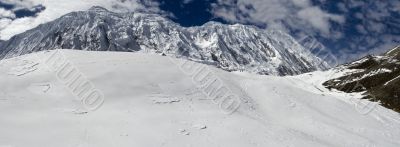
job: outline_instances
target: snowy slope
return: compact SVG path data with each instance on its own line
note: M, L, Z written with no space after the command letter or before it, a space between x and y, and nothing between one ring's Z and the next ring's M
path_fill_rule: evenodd
M338 92L331 92L320 86L328 72L318 72L290 77L263 76L240 72L227 72L210 66L178 59L172 59L166 56L138 53L106 52L94 52L71 50L54 51L34 53L6 60L0 64L0 146L18 147L23 146L40 147L45 146L76 147L97 146L95 147L126 146L168 147L187 146L209 147L226 146L232 147L299 146L310 147L333 146L342 147L346 146L357 147L361 146L370 147L374 146L395 147L400 146L400 118L398 114L379 106L366 115L360 113L349 98L359 99L358 94L350 95ZM55 53L61 53L100 91L104 94L104 104L94 111L87 111L82 104L48 66L46 59ZM231 114L225 114L219 106L213 102L181 67L182 63L188 63L204 68L220 79L231 95L240 96L241 103L239 108Z
M328 67L327 63L315 56L311 52L300 45L290 36L282 32L276 31L267 31L250 26L235 24L237 25L226 25L214 22L211 22L199 27L183 27L165 18L158 15L141 13L114 13L100 7L94 7L86 11L72 12L61 17L51 22L39 26L33 29L17 35L6 41L0 44L0 59L7 54L14 56L42 50L49 50L57 48L65 48L83 50L97 50L135 52L152 52L163 53L171 56L188 58L197 61L210 63L226 70L233 71L244 70L255 73L273 75L295 75L307 72L324 69Z

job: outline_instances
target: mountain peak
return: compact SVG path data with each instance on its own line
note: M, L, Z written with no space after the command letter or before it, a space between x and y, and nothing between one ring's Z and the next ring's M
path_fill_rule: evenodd
M107 9L100 6L93 6L89 9L87 10L89 11L102 12L109 12Z
M385 53L385 55L390 56L395 56L400 54L400 45L392 49Z
M126 13L113 13L102 7L96 6L86 11L75 13L65 14L72 17L62 17L46 24L43 24L47 27L37 27L24 33L17 35L11 39L0 44L0 48L7 52L20 52L27 53L58 48L101 51L118 51L141 52L163 53L170 56L186 58L192 60L209 63L228 71L246 71L254 73L272 75L294 75L327 68L329 66L323 61L315 56L308 50L297 44L295 40L288 35L283 35L282 32L267 32L252 26L240 25L228 25L212 22L196 27L183 27L169 20L158 15L137 13L134 15Z

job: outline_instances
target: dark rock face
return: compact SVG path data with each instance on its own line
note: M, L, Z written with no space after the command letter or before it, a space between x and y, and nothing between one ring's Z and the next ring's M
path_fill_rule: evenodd
M325 86L329 88L334 88L346 92L361 92L366 91L366 98L367 98L373 101L380 101L382 105L386 107L394 110L400 113L400 46L395 48L380 56L368 56L352 63L342 66L348 69L354 69L355 71L345 76L330 80L324 83Z
M291 37L281 32L269 32L254 27L242 25L225 25L213 22L197 27L182 27L158 15L137 13L114 13L100 7L93 7L87 11L73 12L63 16L56 20L39 26L33 29L13 37L11 39L0 44L0 47L2 51L0 57L19 55L43 50L58 49L72 49L96 51L106 51L149 52L163 54L170 56L186 58L192 60L210 63L228 71L243 70L255 73L275 75L293 75L328 68L327 64L300 45Z

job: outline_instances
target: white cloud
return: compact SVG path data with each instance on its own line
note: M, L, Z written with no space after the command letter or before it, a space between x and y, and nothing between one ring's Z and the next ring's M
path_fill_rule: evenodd
M359 33L364 34L368 34L368 33L363 25L357 25L356 28Z
M39 1L37 0L1 0L2 2L3 3L12 5L15 7L12 9L19 9L23 8L32 7L34 5L35 1Z
M183 0L183 4L188 4L194 1L195 0Z
M321 35L328 36L334 33L337 38L339 32L332 32L330 21L334 21L340 24L346 22L343 16L327 13L318 7L312 6L311 0L243 0L239 0L235 3L230 1L222 0L218 0L218 4L214 5L212 11L215 16L219 17L231 22L258 24L263 24L267 25L268 29L277 29L285 31L289 29L296 29L301 30L312 35L319 33L324 33ZM255 9L247 9L250 4Z
M362 13L358 12L354 14L354 17L360 19L364 19L364 15Z
M299 7L303 8L311 6L311 4L310 0L292 0L293 4L294 4Z
M320 31L325 34L329 34L330 32L330 24L329 20L331 20L340 23L344 23L345 20L343 16L330 14L326 13L323 11L318 7L309 7L301 10L297 13L298 17L310 23L312 26Z
M0 19L0 30L1 30L9 25L12 21L13 20L6 18L2 18L4 19Z
M348 9L347 9L345 4L341 2L337 4L338 10L339 10L343 12L348 12Z
M346 2L349 8L354 8L364 6L368 5L367 4L367 2L366 1L356 0L350 0L346 1Z
M12 11L4 9L5 8L0 8L0 19L3 18L15 18L15 15Z
M228 22L237 23L253 24L263 26L267 26L268 29L274 29L286 31L298 31L296 35L303 36L305 35L321 37L326 40L331 40L334 45L336 40L345 39L347 45L334 48L335 49L340 49L340 57L353 59L365 54L378 52L399 44L400 39L399 35L389 35L394 31L387 28L388 24L399 29L400 18L392 18L388 19L393 12L400 15L400 1L373 1L347 0L336 4L339 11L349 19L358 19L362 22L355 24L351 24L351 29L343 16L326 12L321 7L313 5L310 0L218 0L212 7L211 12L217 17L222 18ZM21 33L38 25L55 19L67 13L74 11L86 10L95 5L104 7L112 11L120 12L133 11L142 11L159 13L173 17L173 15L162 11L157 7L161 4L154 0L0 0L4 3L16 5L14 9L29 8L38 4L42 4L46 9L39 13L37 17L31 17L12 19L6 17L15 17L9 10L0 9L0 39L7 39L16 34ZM344 30L348 30L361 33L361 36L352 36L349 38ZM335 28L332 22L335 22L340 25ZM318 0L323 4L327 1L325 0ZM369 52L358 49L367 48ZM185 2L190 2L193 0L185 0ZM354 13L356 7L358 12Z
M135 11L139 10L144 11L158 11L158 9L153 7L148 9L137 0L23 0L19 1L11 0L5 0L5 2L10 4L14 4L21 7L24 6L31 6L40 4L44 6L45 10L39 13L38 13L37 17L32 17L18 18L9 23L0 30L0 39L6 40L13 36L13 35L18 34L30 29L34 28L40 24L48 22L53 20L67 13L74 11L79 11L86 10L93 6L101 6L115 12L120 12ZM156 5L154 2L150 5ZM1 25L7 24L6 22Z
M340 15L327 12L322 8L331 7L326 5L328 0L317 0L321 5L313 5L310 0L237 0L237 3L227 0L218 0L218 3L214 5L212 11L216 17L222 18L233 23L260 24L268 29L279 29L285 31L296 31L291 35L300 36L307 35L315 36L319 39L326 41L331 44L330 48L339 52L338 57L345 59L354 59L369 53L378 53L397 45L400 44L400 37L398 34L400 31L399 23L400 25L400 1L396 0L383 1L371 0L366 1L356 0L346 0L341 2L337 2L333 7L337 7ZM245 9L247 5L252 5L252 9ZM394 17L390 16L394 13L398 15ZM357 32L363 34L357 36Z

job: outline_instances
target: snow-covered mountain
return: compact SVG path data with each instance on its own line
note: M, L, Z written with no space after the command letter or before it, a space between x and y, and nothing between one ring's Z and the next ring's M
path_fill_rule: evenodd
M276 75L293 75L328 68L328 65L309 51L300 45L290 36L284 33L278 31L274 32L269 32L254 27L242 25L226 25L214 22L211 22L199 27L182 27L175 23L158 15L138 13L114 13L100 7L93 7L87 11L75 12L69 13L54 21L39 26L33 29L13 37L9 40L0 44L3 58L7 54L13 56L43 50L49 50L57 48L66 48L83 50L102 51L134 51L151 52L186 58L197 61L215 65L223 69L231 71L244 70L254 73Z
M56 50L35 53L4 60L0 66L0 146L20 147L25 146L38 147L47 146L70 147L84 147L88 146L105 147L115 146L122 147L142 146L151 147L177 147L182 146L205 147L264 147L268 146L279 147L293 146L300 147L319 147L323 146L346 147L400 147L400 118L398 114L379 105L367 114L361 114L353 100L365 101L357 95L350 95L343 92L330 91L314 81L325 81L328 73L321 71L294 76L265 76L240 72L228 72L212 66L175 58L141 53L111 52L94 52L71 50L57 50L65 59L58 58ZM237 109L229 115L223 112L220 105L204 91L209 91L209 86L204 86L203 80L198 81L198 74L203 75L211 72L222 83L213 88L228 89L223 97L216 99L219 103L229 96L235 95L240 98L241 103ZM86 111L81 99L73 93L87 88L76 88L76 78L79 72L92 86L104 95L103 104L94 111ZM195 73L185 71L188 69Z
M373 101L379 101L382 105L386 107L394 110L400 113L400 46L398 46L381 55L377 56L368 56L361 59L335 68L335 70L345 71L344 75L330 80L324 83L325 86L347 92L365 92L365 97Z

